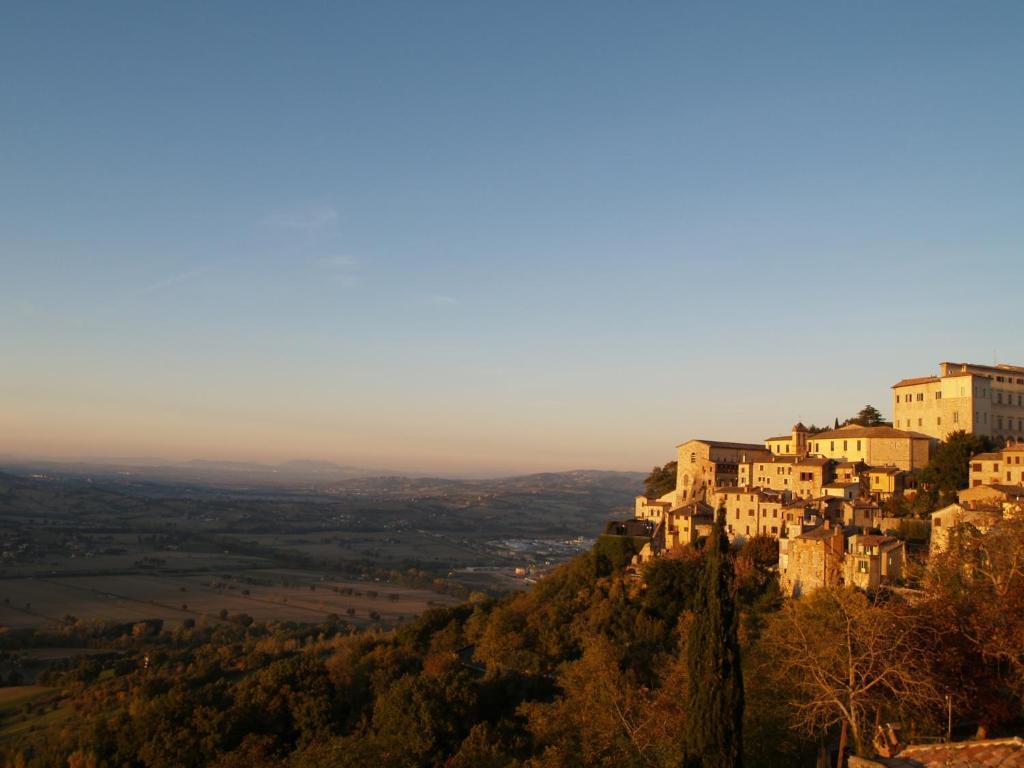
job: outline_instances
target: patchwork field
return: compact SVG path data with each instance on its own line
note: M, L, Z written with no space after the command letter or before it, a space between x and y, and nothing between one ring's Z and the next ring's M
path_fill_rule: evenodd
M0 625L16 628L54 625L73 620L89 621L100 620L131 622L161 618L169 628L188 620L215 622L241 613L260 621L273 620L315 622L336 616L361 626L381 621L393 623L420 614L432 605L455 604L458 599L428 591L371 582L329 580L317 574L300 571L261 570L224 576L196 575L126 575L7 579L0 581Z
M438 604L457 603L474 591L495 592L524 588L550 568L588 548L610 514L628 513L637 478L623 473L578 472L483 481L462 481L382 477L314 487L242 488L180 486L144 481L135 473L96 475L87 476L13 475L0 472L0 627L19 629L99 621L131 623L160 618L170 629L184 623L234 620L320 622L334 616L358 627L395 624Z

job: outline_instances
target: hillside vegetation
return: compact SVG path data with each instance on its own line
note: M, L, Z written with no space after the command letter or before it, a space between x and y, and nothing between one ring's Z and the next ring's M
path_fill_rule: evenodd
M607 557L588 552L558 569L529 592L430 610L416 621L388 634L354 631L336 624L305 625L232 622L215 626L181 626L170 632L150 625L118 628L78 625L55 632L5 636L7 654L24 645L110 643L124 652L110 657L82 656L36 681L63 692L43 705L27 703L0 723L0 741L8 766L360 766L679 766L688 758L684 735L695 720L713 715L692 709L687 667L692 626L705 554L688 548L679 557L655 561L636 579ZM752 767L809 764L822 742L833 740L845 723L850 745L867 752L874 720L902 722L912 737L943 733L946 693L952 696L957 723L997 733L1019 728L1024 680L1024 576L1019 565L1024 535L1019 524L1008 524L988 534L965 538L924 577L927 589L910 603L896 595L825 589L804 600L782 604L771 565L772 542L755 539L730 557L730 588L738 604L745 762Z

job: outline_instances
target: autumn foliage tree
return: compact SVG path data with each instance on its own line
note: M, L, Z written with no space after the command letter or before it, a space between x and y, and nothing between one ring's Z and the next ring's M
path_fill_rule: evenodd
M770 667L777 676L780 691L788 693L794 724L812 735L840 726L840 755L850 739L858 755L868 754L871 742L871 726L877 715L920 714L941 703L942 697L934 676L934 649L936 636L911 607L896 601L883 602L851 588L819 589L801 600L788 602L770 621L765 634L765 647L773 650Z

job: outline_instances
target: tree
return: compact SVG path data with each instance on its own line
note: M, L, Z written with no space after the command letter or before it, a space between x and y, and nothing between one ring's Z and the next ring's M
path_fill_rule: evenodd
M673 736L685 721L679 700L672 695L679 682L671 677L679 671L670 665L665 684L652 690L640 685L631 672L622 670L617 660L617 650L608 638L597 636L587 639L582 657L561 667L556 679L563 694L550 703L530 702L520 706L519 714L526 717L531 735L542 751L528 763L543 768L568 768L582 765L603 768L633 768L680 764L681 751Z
M1024 704L1024 518L1006 517L984 532L966 522L950 532L948 549L930 558L924 580L928 599L925 608L930 619L943 635L946 657L940 667L948 676L947 687L956 697L957 711L977 719L986 728L1018 720Z
M687 751L704 768L739 768L742 764L742 728L744 695L738 635L738 613L735 596L734 569L728 554L729 543L724 530L724 510L719 510L713 531L706 545L701 579L694 601L694 617L687 636L687 669L689 684L687 695L687 711L693 715L686 722Z
M644 481L645 485L645 495L649 498L658 498L672 491L676 488L676 482L677 461L670 461L662 467L654 467L651 472Z
M791 601L771 619L765 633L765 646L775 654L770 667L778 678L779 689L788 691L796 725L812 735L840 724L840 765L848 738L852 738L857 754L866 754L871 740L869 726L878 712L891 714L923 712L942 701L931 667L936 637L910 608L902 603L872 601L863 593L850 588L820 589L800 601Z
M845 423L862 426L880 426L886 423L880 411L870 404L864 406L855 417L847 419Z
M948 435L945 441L939 443L928 464L921 473L921 482L940 495L939 503L953 503L956 499L956 491L967 488L969 480L969 465L971 457L980 453L993 450L995 446L988 437L958 431Z

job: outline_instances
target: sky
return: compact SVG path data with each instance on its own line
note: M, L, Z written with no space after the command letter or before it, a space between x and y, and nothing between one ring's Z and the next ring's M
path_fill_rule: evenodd
M1024 3L960 2L409 2L4 3L0 53L0 455L58 458L145 457L266 461L312 458L361 467L457 474L596 468L644 470L672 458L675 445L692 437L758 441L797 421L827 423L872 403L891 417L891 385L900 378L933 374L941 360L1024 364Z

